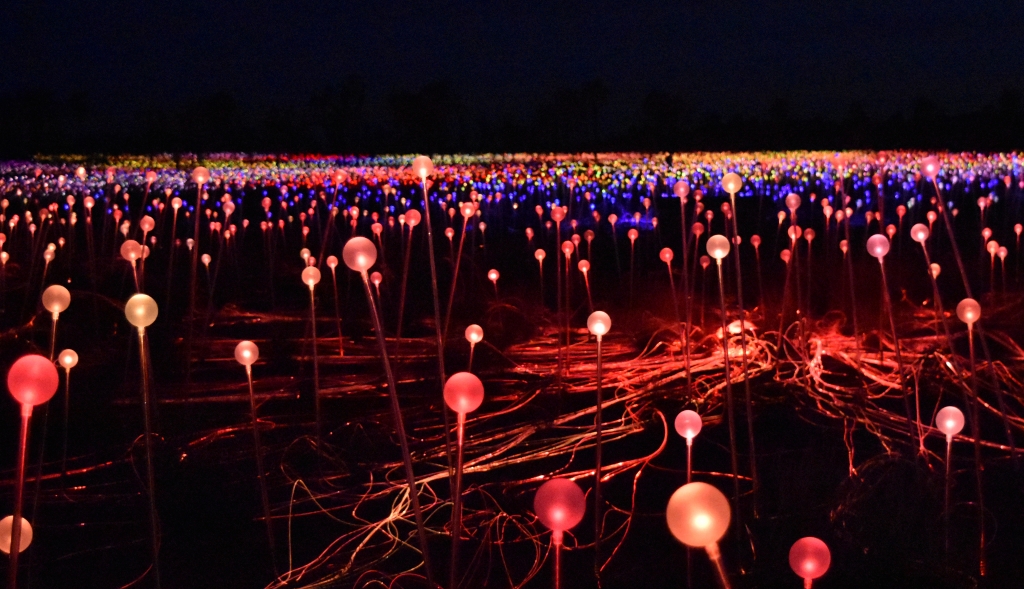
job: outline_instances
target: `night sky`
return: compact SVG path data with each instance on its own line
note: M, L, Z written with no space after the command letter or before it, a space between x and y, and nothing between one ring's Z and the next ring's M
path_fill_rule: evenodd
M420 95L436 96L444 116L459 120L446 144L473 148L506 125L544 126L567 111L590 110L588 95L597 94L591 114L578 121L589 129L564 141L585 143L628 134L670 111L681 118L680 128L707 117L777 119L913 116L916 110L946 116L994 108L1017 109L1024 82L1019 31L1024 19L1024 4L1018 2L896 1L877 0L846 3L767 0L584 2L445 2L441 3L302 1L54 2L6 2L0 9L3 50L0 98L9 118L12 111L49 108L74 121L64 141L72 148L87 134L129 138L152 131L152 120L174 119L184 126L209 127L196 117L216 120L225 109L237 120L224 126L264 129L268 117L304 120L294 132L316 139L318 132L305 129L317 111L301 116L318 92L334 97L364 125L363 136L405 125ZM361 139L335 125L320 138L328 144L345 135L345 148ZM264 135L237 133L242 142L259 142Z

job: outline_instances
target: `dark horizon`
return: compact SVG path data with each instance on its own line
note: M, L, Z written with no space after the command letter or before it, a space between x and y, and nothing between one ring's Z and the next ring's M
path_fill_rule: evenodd
M1016 149L1024 132L1024 73L1015 52L1015 23L1024 22L1024 5L981 1L965 12L952 0L923 3L867 1L848 6L822 5L795 0L672 3L648 0L628 5L603 1L548 5L478 4L458 0L430 5L387 2L345 7L317 0L281 8L264 1L221 7L193 0L171 1L146 7L90 6L58 0L50 3L0 7L6 44L0 95L0 156L19 157L39 153L264 151L389 152L547 151L838 148Z

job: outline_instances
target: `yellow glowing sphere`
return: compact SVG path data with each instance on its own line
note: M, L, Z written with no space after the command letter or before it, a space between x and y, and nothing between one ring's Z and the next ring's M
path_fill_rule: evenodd
M132 296L127 302L125 308L125 313L126 317L131 324L138 328L144 328L150 326L156 319L158 315L158 308L154 299L147 295L142 293Z
M670 498L666 512L666 518L670 531L676 539L690 547L702 548L715 544L727 531L731 518L731 509L726 497L716 488L701 481L681 486Z

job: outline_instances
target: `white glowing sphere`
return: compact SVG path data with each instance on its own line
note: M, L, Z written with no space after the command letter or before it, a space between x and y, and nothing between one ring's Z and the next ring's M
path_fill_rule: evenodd
M321 278L321 272L314 266L309 266L304 269L301 274L301 281L311 289L317 284L318 284Z
M71 297L70 292L63 286L55 284L47 287L42 296L42 303L45 309L52 313L60 313L67 309L70 303Z
M742 187L743 182L741 177L735 173L728 173L723 176L721 183L722 188L729 194L736 194Z
M923 245L930 235L930 231L926 225L920 223L913 225L910 232L913 240Z
M376 248L370 240L364 237L357 236L349 240L345 245L343 249L343 259L345 263L351 270L359 272L365 272L376 263L377 253Z
M79 361L79 356L73 349L66 349L61 351L58 357L59 362L67 371L75 367Z
M969 298L965 298L957 305L956 312L958 317L964 324L973 325L981 316L981 309L979 304L976 300Z
M600 311L595 311L588 317L587 324L589 332L596 336L603 336L609 332L612 324L609 316L607 313Z
M430 157L423 155L425 156L419 156L414 159L412 163L412 169L417 178L424 179L434 173L434 167Z
M678 434L686 439L691 440L698 435L702 428L702 419L699 414L691 410L684 410L677 415L674 421L674 426Z
M876 234L868 238L866 246L869 254L874 257L880 260L885 257L889 250L890 246L890 241L884 234Z
M134 326L140 328L144 328L149 326L156 320L158 313L158 308L155 300L145 294L139 293L131 297L127 302L125 308L125 314L128 321Z
M963 429L965 422L964 416L960 409L954 406L947 406L938 411L935 418L936 427L949 438L959 433Z
M475 323L467 327L465 331L465 337L469 343L474 344L474 345L482 341L484 334L483 328Z
M250 366L258 360L259 354L259 350L256 344L251 341L246 340L238 343L236 346L234 353L236 361L245 366Z
M727 238L722 235L714 235L709 237L706 246L707 251L710 256L715 259L718 260L724 259L729 253L731 247Z

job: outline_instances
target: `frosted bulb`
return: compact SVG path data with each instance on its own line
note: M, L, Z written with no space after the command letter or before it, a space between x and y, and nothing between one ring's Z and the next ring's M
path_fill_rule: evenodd
M792 569L801 579L810 580L817 579L826 573L830 565L831 559L830 552L827 546L822 540L812 537L804 537L794 543L789 552L789 562Z
M52 362L44 356L36 354L30 354L17 359L8 371L7 382L8 390L15 400L24 405L36 406L46 402L52 398L56 391L59 383L59 378L56 368Z
M965 421L963 413L957 407L951 406L947 406L938 411L935 418L936 427L949 438L951 438L962 431Z
M181 198L177 197L174 197L171 202L171 205L175 212L182 206L182 202Z
M490 281L495 282L499 279L500 275L500 273L495 269L491 269L490 271L489 269L487 276Z
M592 242L595 236L595 233L591 230L586 230L584 234L584 238L590 243Z
M412 168L416 177L422 180L426 178L434 173L434 167L430 158L426 156L417 156L412 163Z
M42 303L45 309L54 314L58 314L66 310L70 304L71 296L67 288L63 286L54 284L46 288L42 295Z
M918 223L911 228L911 236L913 240L923 245L930 235L930 231L926 225Z
M120 247L120 254L123 259L132 263L141 258L142 254L142 246L134 240L129 239L129 240L124 241Z
M73 349L65 349L58 354L59 363L68 371L76 366L79 361L79 356Z
M889 239L884 235L880 234L876 234L868 238L866 246L868 253L872 256L880 260L888 253L890 245Z
M619 217L615 214L611 214L609 215L608 216L608 220L610 224L614 226L617 222Z
M599 337L605 335L610 331L611 324L611 319L607 313L600 311L595 311L588 317L587 324L590 333Z
M11 554L11 549L13 524L14 516L8 516L0 520L0 550L5 554ZM32 541L33 537L33 531L31 525L23 516L20 520L21 526L21 534L19 538L19 542L20 546L18 552L22 553L28 548Z
M729 253L731 247L727 238L722 235L714 235L709 237L706 248L709 255L717 260L723 260Z
M327 265L333 272L338 265L338 258L332 255L327 257L326 262Z
M421 214L418 210L410 209L405 214L405 221L410 227L414 227L418 225L421 221Z
M787 229L787 234L791 241L794 242L802 236L803 230L797 225L792 225Z
M482 341L484 334L482 327L476 324L472 324L467 327L465 331L465 337L469 343L474 344L474 345Z
M886 226L885 230L890 240L893 238L897 231L896 225L890 224Z
M986 249L990 255L994 255L998 251L999 245L995 240L989 240L986 245Z
M681 437L691 440L698 435L702 428L702 419L699 414L691 410L684 410L677 415L674 422L675 429Z
M811 228L809 228L803 232L803 238L809 242L810 242L814 239L816 234L814 230Z
M318 284L321 278L321 273L315 266L309 266L302 271L301 276L301 281L311 289L317 284Z
M704 228L703 224L699 223L694 223L691 228L691 232L698 238L703 234Z
M1001 260L1005 260L1005 259L1008 255L1008 248L1001 246L1001 248L1000 246L996 252L996 253L1000 258Z
M208 182L210 178L210 174L208 169L204 167L200 166L195 168L192 174L193 181L198 185L202 185Z
M638 232L635 228L631 228L628 232L627 235L631 242L635 241L638 237Z
M575 248L575 247L571 241L566 241L562 243L561 250L565 257L567 258L571 256Z
M1014 231L1017 236L1020 236L1024 230L1024 225L1018 223L1014 225Z
M931 263L929 266L929 270L933 278L937 278L941 271L941 266L937 263Z
M44 261L49 262L53 261L53 260L55 256L54 252L51 250L46 250L43 254Z
M780 258L784 263L788 264L791 259L791 251L788 249L784 249L780 251Z
M140 220L139 226L143 231L148 233L153 230L155 226L155 222L153 218L147 215Z
M545 251L542 249L537 249L534 254L536 259L541 262L545 259L546 255Z
M383 229L383 225L381 223L377 222L371 225L371 230L373 234L378 236L382 233Z
M926 214L926 218L929 222L930 223L934 223L937 219L937 213L934 212L936 211L928 211Z
M552 207L550 214L551 219L556 222L560 222L564 219L565 215L565 211L561 207L556 205L557 206Z
M661 250L659 254L660 259L666 263L670 263L673 259L674 255L671 248L666 247Z
M933 180L936 178L939 172L940 168L937 158L933 156L930 156L923 159L920 164L922 173L927 179Z
M756 249L758 249L761 243L761 239L759 235L755 234L751 236L750 240L750 244Z
M780 227L784 221L785 220L787 215L784 211L780 211L777 213L777 217Z
M382 282L382 273L374 271L370 276L370 282L374 284L375 286L379 286Z
M986 241L991 238L992 234L992 230L987 227L983 229L981 234Z
M711 262L709 257L706 255L702 255L699 260L702 267L705 271L707 267L709 267Z
M578 264L578 270L585 274L589 271L590 267L589 261L585 260L580 260Z
M451 410L460 414L467 414L477 409L482 403L484 396L484 389L483 384L479 378L470 372L458 372L450 377L445 384L443 391L443 395L446 403Z
M976 300L969 298L965 298L957 305L956 312L958 317L964 324L973 325L981 316L981 309L979 304Z
M150 326L156 319L158 315L158 308L154 299L147 295L141 293L132 296L127 302L125 308L125 314L128 321L134 326L138 328L144 328Z
M737 193L741 189L743 182L740 176L735 173L729 173L723 176L721 183L722 188L728 193L732 195Z
M449 227L445 229L444 233L446 237L450 240L452 240L454 236L455 232L453 228Z
M574 527L582 520L585 513L586 504L584 493L575 482L568 479L555 478L547 481L539 488L534 498L534 510L543 525L554 532L556 536L556 541L560 541L561 533Z
M300 256L305 262L311 255L311 251L307 248L302 248L300 251Z
M706 483L696 482L681 486L670 498L666 512L666 517L670 531L675 538L687 546L701 548L715 544L727 531L731 518L731 511L727 498L716 488Z
M343 259L345 263L351 270L363 273L373 266L376 261L377 255L376 248L370 240L364 237L352 237L345 245L343 249Z
M236 346L234 353L236 361L245 366L250 366L258 360L259 354L259 350L256 344L251 341L246 340L238 343Z
M201 256L201 260L204 265L208 267L212 260L212 258L209 254L205 253Z
M673 192L678 198L683 199L689 194L690 190L689 184L686 181L682 180L675 183L673 187Z
M790 212L794 212L798 209L801 204L801 197L795 193L791 193L786 196L784 201L786 206Z

